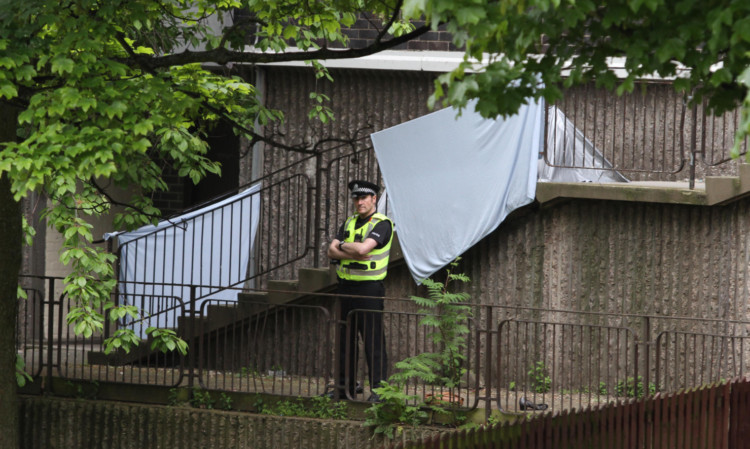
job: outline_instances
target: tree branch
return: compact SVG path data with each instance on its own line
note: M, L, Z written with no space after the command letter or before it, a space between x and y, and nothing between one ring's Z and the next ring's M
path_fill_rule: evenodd
M95 179L91 178L87 182L92 186L113 205L120 206L131 209L136 211L140 214L147 217L152 218L160 219L161 216L153 214L146 212L142 209L132 204L126 203L119 201L115 200L109 193L107 193L103 187L99 186Z
M338 50L327 48L311 51L302 51L278 53L270 53L235 51L220 48L204 51L193 51L187 50L181 53L162 56L132 55L125 63L132 62L154 68L162 68L193 63L216 63L222 65L230 63L271 63L301 61L346 59L357 58L366 56L390 49L414 39L429 31L431 27L424 25L404 35L385 41L377 40L366 47L359 49L348 49Z

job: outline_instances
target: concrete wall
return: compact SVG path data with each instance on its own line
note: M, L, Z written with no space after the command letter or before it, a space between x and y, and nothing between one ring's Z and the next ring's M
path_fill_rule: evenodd
M298 418L285 418L254 414L176 407L142 405L116 402L36 397L21 397L19 405L22 449L216 449L316 449L373 448L382 446L385 441L381 438L372 438L370 430L363 427L361 421L332 421ZM425 428L407 435L421 437L436 433L435 429Z
M699 317L727 320L750 320L750 308L747 300L750 292L750 199L742 199L725 206L697 206L590 200L572 200L549 207L530 206L509 218L499 228L464 254L461 268L472 280L470 288L474 301L486 304L564 309L569 310ZM419 291L403 266L389 272L388 296L407 296Z

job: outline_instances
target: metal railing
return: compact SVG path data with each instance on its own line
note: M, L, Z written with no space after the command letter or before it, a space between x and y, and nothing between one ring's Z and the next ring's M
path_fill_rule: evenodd
M660 174L675 174L687 168L689 179L695 182L696 168L717 166L732 160L730 152L734 142L734 136L740 124L739 109L717 116L709 114L706 103L690 105L688 99L675 91L670 83L640 82L632 92L618 96L606 90L597 88L590 84L564 90L563 98L546 110L544 156L545 164L556 167L587 169L607 169L633 173ZM746 138L740 148L740 154L746 153L748 143ZM601 167L603 157L612 167ZM594 155L593 148L600 154Z
M451 390L416 378L403 388L423 400L431 396L452 401L464 408L497 408L508 411L581 409L593 405L630 400L655 393L667 393L747 375L750 368L750 322L731 322L690 318L590 313L544 309L474 305L464 354L465 368L460 385ZM321 395L338 381L336 362L340 326L352 333L357 315L337 318L338 296L311 292L309 304L272 304L242 298L237 302L208 298L195 308L199 286L190 286L191 301L173 301L178 334L190 344L188 356L152 350L148 340L129 352L119 351L104 355L103 334L86 339L74 334L64 318L70 306L64 297L56 299L36 294L23 320L19 318L18 347L35 382L44 377L132 384L199 387L222 391L266 393L292 397ZM423 316L409 299L386 298L386 309L382 313L390 373L394 373L394 364L404 358L441 349L427 336L432 330L419 323ZM354 373L362 388L352 399L364 400L369 393L364 351L359 351ZM163 317L148 315L141 320L119 323L138 332L143 326L164 324ZM174 299L136 294L122 301L149 303ZM49 279L51 292L57 279ZM522 398L535 406L520 404Z

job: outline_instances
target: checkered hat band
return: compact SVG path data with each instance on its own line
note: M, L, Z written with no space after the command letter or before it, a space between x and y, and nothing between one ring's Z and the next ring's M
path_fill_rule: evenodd
M351 194L353 197L365 195L376 195L376 192L372 189L365 187L361 187L361 186L351 191Z

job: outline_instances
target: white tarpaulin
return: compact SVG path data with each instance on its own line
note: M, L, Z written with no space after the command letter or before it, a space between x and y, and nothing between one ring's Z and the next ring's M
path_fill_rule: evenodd
M504 119L487 120L476 113L472 102L458 118L456 109L444 109L371 135L388 196L389 206L406 262L414 279L419 283L453 260L495 229L511 211L532 202L535 197L538 156L542 148L543 106L539 103L523 106L515 116Z
M562 182L627 182L628 180L618 172L613 170L611 163L604 158L602 154L565 115L561 110L553 106L550 110L547 128L547 149L550 166L540 157L538 177L539 181ZM573 168L575 167L589 167L587 168Z
M243 192L201 209L129 232L106 234L105 239L116 236L121 249L119 278L122 282L119 288L126 298L133 295L175 296L187 302L190 298L190 288L158 284L194 284L226 287L240 283L247 278L248 263L255 239L260 211L260 184L256 184ZM234 290L198 289L197 297L211 293L210 298L236 301L238 292ZM161 326L168 327L175 323L160 322ZM144 310L150 315L160 310Z

